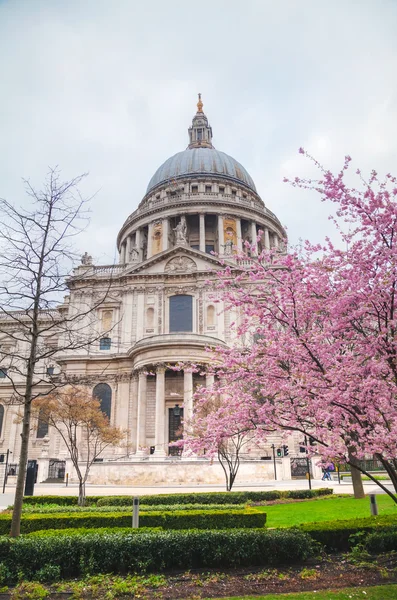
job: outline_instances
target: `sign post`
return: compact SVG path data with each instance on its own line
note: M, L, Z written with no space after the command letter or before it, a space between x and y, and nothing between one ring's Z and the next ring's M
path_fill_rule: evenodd
M133 509L132 524L132 528L139 528L139 497L135 497L133 500Z

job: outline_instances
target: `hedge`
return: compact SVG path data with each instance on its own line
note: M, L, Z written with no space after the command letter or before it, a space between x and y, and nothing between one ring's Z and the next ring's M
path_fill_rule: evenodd
M0 562L2 573L7 573L7 583L15 581L18 576L26 580L34 579L37 572L56 568L62 578L78 577L88 574L107 573L124 574L130 572L161 571L167 569L178 569L232 567L289 564L304 560L312 556L314 552L313 544L309 536L299 531L279 530L268 531L235 529L227 531L194 530L188 531L171 531L137 534L120 532L116 533L52 536L22 536L18 538L0 538Z
M308 534L314 539L324 545L328 551L348 551L354 544L349 540L350 536L359 532L366 532L370 533L379 530L388 530L397 527L397 515L381 515L381 516L335 521L331 521L308 523L302 525L298 527L299 530Z
M264 527L266 522L266 513L252 509L245 510L213 511L178 511L166 512L154 511L140 514L139 522L141 527L161 527L165 529L217 529L240 528L257 528ZM106 513L38 514L24 514L21 521L21 533L28 533L39 530L73 528L128 527L132 525L132 512L116 513ZM0 534L6 534L10 531L11 515L0 515Z
M322 488L314 490L266 491L213 492L205 493L173 494L160 494L147 496L140 496L140 503L147 505L154 505L195 504L244 504L250 501L256 502L271 501L283 498L291 498L302 499L332 494L334 489L328 488ZM86 506L110 506L114 505L125 506L131 505L131 500L134 496L132 487L130 495L118 496L86 496ZM28 496L24 498L24 505L51 504L56 504L64 506L78 505L78 496L49 496Z
M23 515L32 514L53 514L51 513L64 514L100 513L109 512L126 512L129 510L132 514L132 504L125 506L88 506L83 507L75 506L43 505L37 505L25 506L23 509ZM219 504L207 505L188 504L170 505L161 505L151 506L140 504L140 512L167 511L182 511L201 510L220 511L241 509L242 511L246 508L245 504L239 505L233 504L223 505Z
M248 502L264 502L287 498L303 499L327 495L331 495L334 489L326 488L321 488L316 490L299 490L281 491L277 490L269 491L255 491L221 492L196 493L184 494L167 494L147 496L140 496L140 503L150 506L164 504L170 505L177 504L244 504ZM127 496L111 496L101 498L97 503L98 506L109 506L116 505L121 506L131 504L131 497Z

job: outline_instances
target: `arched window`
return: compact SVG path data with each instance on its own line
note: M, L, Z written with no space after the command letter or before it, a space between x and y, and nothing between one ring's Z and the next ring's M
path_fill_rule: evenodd
M149 328L153 328L154 326L154 308L150 307L149 307L146 312L146 327Z
M0 438L1 436L2 431L4 416L4 406L2 405L0 405Z
M193 297L188 295L176 295L171 297L170 296L169 325L169 332L193 332Z
M207 307L207 327L211 327L215 325L215 307L212 305L211 305Z
M45 413L43 409L40 409L38 417L37 435L35 436L39 439L41 439L48 435L49 427L47 418L45 417Z
M108 384L104 383L100 383L95 386L93 390L93 397L97 398L100 403L100 407L102 411L110 420L111 412L111 408L112 392L111 388Z

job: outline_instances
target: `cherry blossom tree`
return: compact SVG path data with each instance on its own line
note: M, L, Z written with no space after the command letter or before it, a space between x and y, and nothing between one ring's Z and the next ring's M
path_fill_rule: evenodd
M244 389L244 385L236 386L233 394L218 392L217 387L222 390L222 385L215 384L210 389L200 388L196 394L196 401L193 417L185 429L188 433L184 440L178 444L183 445L185 451L200 455L204 454L210 459L217 458L225 474L226 490L231 491L239 470L242 454L247 449L263 440L263 430L257 428L258 419L249 394L247 395ZM245 411L243 401L245 397L247 401Z
M233 398L242 380L247 394L232 415L243 423L249 402L251 416L256 415L256 428L301 432L315 441L324 463L334 461L345 463L367 475L397 502L397 236L397 181L389 173L382 181L374 170L367 181L357 170L358 187L352 187L345 182L350 176L350 157L346 157L343 168L335 176L310 157L320 172L319 180L293 180L291 185L317 192L323 201L331 202L336 206L335 227L340 241L327 240L323 245L307 243L286 253L273 249L251 258L249 267L235 268L229 265L218 276L227 308L234 307L241 314L235 326L240 338L254 340L249 344L217 349L215 359L221 366L218 372L222 384L217 390ZM369 456L379 460L390 477L394 489L393 493L363 468L360 461Z

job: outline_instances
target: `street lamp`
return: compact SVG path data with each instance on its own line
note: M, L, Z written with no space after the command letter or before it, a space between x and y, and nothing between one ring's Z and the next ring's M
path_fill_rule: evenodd
M179 417L181 414L181 409L179 405L180 404L176 404L173 409L173 414L175 417Z

